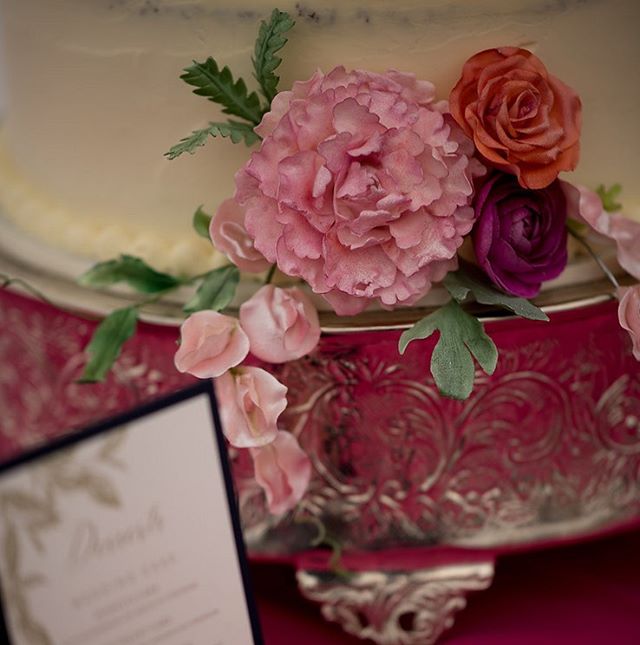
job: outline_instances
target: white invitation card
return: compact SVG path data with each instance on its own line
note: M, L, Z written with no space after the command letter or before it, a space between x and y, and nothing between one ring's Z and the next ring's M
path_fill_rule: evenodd
M0 625L0 638L13 645L248 645L262 642L248 581L245 558L227 459L211 386L208 382L35 451L0 468L0 584L4 625Z

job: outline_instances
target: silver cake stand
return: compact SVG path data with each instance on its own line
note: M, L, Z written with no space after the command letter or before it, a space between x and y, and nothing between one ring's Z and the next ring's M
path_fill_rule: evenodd
M367 314L347 323L323 312L323 339L313 355L285 365L263 365L289 387L289 404L282 425L295 434L313 462L313 474L309 489L296 511L277 519L269 515L246 452L231 451L246 540L253 558L287 560L295 566L301 593L322 605L323 615L357 636L385 645L429 645L453 622L454 613L464 606L466 593L490 586L496 558L501 554L594 537L638 525L640 517L640 364L631 357L629 340L617 324L611 289L587 263L575 264L569 285L556 285L539 299L553 320L547 325L484 313L487 329L501 350L499 366L492 378L478 372L473 395L464 403L440 398L425 368L433 343L426 342L400 358L396 352L398 334L427 310ZM177 302L160 302L147 309L137 338L127 344L106 384L80 387L76 382L85 360L83 348L98 317L133 300L130 294L85 290L65 275L43 270L24 258L39 257L12 250L3 238L0 272L26 280L46 295L51 305L6 290L0 292L0 398L4 402L1 440L10 452L185 384L171 364L180 314ZM340 561L329 550L311 547L319 538L342 549Z

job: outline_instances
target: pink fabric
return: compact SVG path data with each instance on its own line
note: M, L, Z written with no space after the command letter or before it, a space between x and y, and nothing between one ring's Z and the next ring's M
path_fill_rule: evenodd
M595 542L533 553L521 554L499 558L494 581L490 588L469 596L467 608L458 613L454 627L440 638L439 645L610 645L637 645L640 641L640 530L629 534ZM345 634L337 625L328 624L322 619L319 606L299 598L292 569L283 566L253 565L252 571L266 645L364 645L368 643Z

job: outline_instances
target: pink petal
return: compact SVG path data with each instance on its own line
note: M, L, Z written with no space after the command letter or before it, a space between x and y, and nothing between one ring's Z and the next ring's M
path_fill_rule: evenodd
M307 489L311 476L311 463L308 457L300 447L297 440L291 433L279 430L273 442L265 446L251 451L253 457L256 481L265 490L269 511L275 515L281 515L294 507L300 501Z
M640 283L630 287L623 287L618 290L619 303L618 312L618 317L621 327L628 332L632 341L632 352L636 360L640 361Z
M247 355L249 350L249 339L240 327L237 319L212 311L199 311L188 317L181 326L181 344L174 358L175 367L181 372L186 372L200 378L213 378L219 376L231 368L241 363Z
M287 404L286 397L287 388L265 370L255 367L242 367L223 374L215 380L215 384L223 431L231 445L242 448L261 446L271 442L276 435L278 418L285 409Z
M273 363L281 363L297 359L311 352L316 346L320 338L320 327L317 311L306 294L299 288L282 289L273 285L265 285L240 307L240 322L249 339L251 352L262 360Z
M244 210L235 199L227 199L220 206L211 221L209 231L212 242L217 249L226 254L231 261L243 271L254 273L259 273L268 269L271 264L254 246L253 239L248 233L244 225L245 215Z

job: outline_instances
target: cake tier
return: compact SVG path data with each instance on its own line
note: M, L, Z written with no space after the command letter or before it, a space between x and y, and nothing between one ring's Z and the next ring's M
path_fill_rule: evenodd
M188 61L212 55L252 85L251 54L259 20L269 15L273 2L255 0L239 9L235 3L204 0L2 0L7 96L0 168L0 200L4 214L21 228L60 248L100 260L123 251L139 255L160 269L194 273L221 260L205 241L195 238L188 223L195 208L202 203L210 211L233 192L233 176L250 155L250 149L220 139L192 156L169 162L162 154L180 138L220 116L217 106L191 94L178 77ZM635 113L640 100L639 42L635 32L640 19L640 5L634 0L526 0L516 3L505 0L413 0L360 2L339 0L303 3L286 0L278 5L296 18L281 69L281 88L289 88L294 80L308 78L318 66L326 71L336 65L380 71L393 67L435 82L439 97L446 98L468 56L482 49L505 45L523 46L537 53L551 72L572 86L583 99L584 113L581 160L574 179L587 185L622 183L625 211L640 219L640 185L637 181L640 125Z

